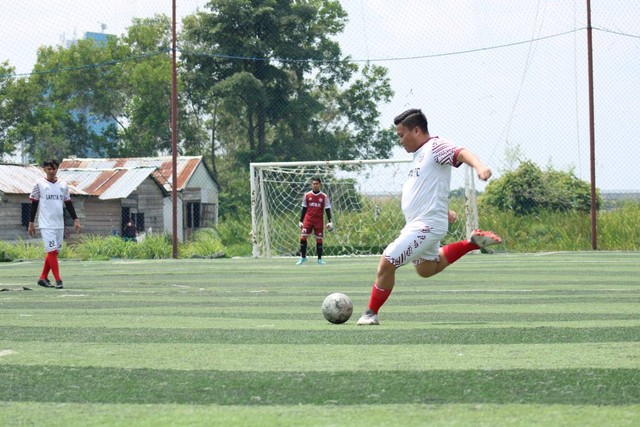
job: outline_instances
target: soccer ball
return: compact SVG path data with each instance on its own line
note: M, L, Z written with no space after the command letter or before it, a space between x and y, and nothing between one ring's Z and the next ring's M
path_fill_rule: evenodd
M324 300L322 306L322 312L326 320L335 324L341 324L346 322L351 316L353 312L353 304L350 298L346 295L342 293L336 292L328 295Z

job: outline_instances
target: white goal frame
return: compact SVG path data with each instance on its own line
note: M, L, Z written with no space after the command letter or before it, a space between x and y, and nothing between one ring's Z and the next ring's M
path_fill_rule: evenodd
M250 163L251 204L253 257L295 256L299 245L299 231L297 227L303 194L311 189L310 178L317 175L322 178L322 190L327 193L332 205L332 214L335 232L325 232L325 255L337 254L344 255L378 255L405 224L400 211L401 186L406 178L406 167L413 159L398 159L350 160L292 162L272 162ZM468 237L474 229L478 228L477 204L473 169L464 165L464 183L459 182L459 186L464 188L464 200L455 207L459 217L458 225L450 227L451 239L457 240ZM360 241L364 229L369 235L378 230L381 238L374 241L365 250ZM357 209L345 205L346 195L355 196L367 203L359 203ZM391 185L390 189L378 193L370 191L384 185ZM315 254L315 243L312 237L309 247L310 256ZM394 207L392 216L386 213L389 205ZM375 178L383 181L374 183Z

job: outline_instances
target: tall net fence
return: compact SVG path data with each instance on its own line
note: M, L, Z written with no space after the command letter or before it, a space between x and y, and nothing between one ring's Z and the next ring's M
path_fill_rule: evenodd
M596 186L608 210L620 200L639 200L640 172L632 160L639 158L640 110L640 54L640 3L620 0L591 0L593 51L594 150L590 145L587 2L583 0L516 2L469 0L339 0L345 14L337 31L327 37L339 46L338 60L328 60L321 48L314 51L318 57L304 57L305 43L290 43L273 35L297 36L282 27L292 6L306 2L252 0L233 10L255 25L209 40L195 30L194 15L212 19L214 8L231 2L180 0L175 3L178 20L179 146L182 155L201 155L223 191L215 214L222 218L249 202L249 188L236 183L248 180L250 161L325 161L349 158L377 158L383 139L368 124L389 130L396 115L408 108L421 107L429 119L430 132L473 150L493 171L496 180L529 160L543 170L566 171L589 183L593 166ZM76 2L65 0L33 1L5 3L0 19L0 154L4 163L37 163L46 152L59 157L151 157L170 154L171 43L168 28L173 9L171 0ZM194 226L202 210L195 197L193 203L177 214ZM332 70L347 71L347 64L359 71L328 91ZM269 2L277 19L259 21L255 12ZM280 81L261 80L262 76L285 76L299 85L284 88ZM373 67L385 69L389 91L370 82L382 80ZM397 147L383 157L400 159L407 155ZM266 50L257 49L271 42L281 44ZM213 71L208 74L194 74L204 67ZM20 223L20 210L15 208L17 227ZM479 181L477 190L483 192L486 184ZM248 30L253 38L241 38ZM304 102L321 92L313 102ZM324 11L332 11L327 0Z

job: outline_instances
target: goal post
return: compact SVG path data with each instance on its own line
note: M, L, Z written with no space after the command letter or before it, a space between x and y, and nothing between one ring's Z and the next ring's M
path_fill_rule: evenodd
M400 204L402 186L407 176L407 168L412 159L384 159L380 160L353 160L250 163L253 257L298 256L300 237L299 220L303 195L311 189L311 177L318 176L322 181L322 191L328 195L331 205L334 231L324 233L324 255L368 255L381 254L384 249L398 234L404 225ZM450 226L447 241L459 240L468 236L473 229L477 228L477 210L475 198L474 177L472 170L465 165L471 172L457 173L453 171L450 208L458 213L459 220ZM308 256L315 256L315 245L312 238L308 251Z

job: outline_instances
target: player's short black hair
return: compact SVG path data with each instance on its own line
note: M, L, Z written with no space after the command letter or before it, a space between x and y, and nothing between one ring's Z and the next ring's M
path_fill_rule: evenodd
M43 162L43 167L53 167L57 170L59 166L59 162L55 159L51 159L53 158L49 159L48 159Z
M394 118L394 125L402 124L404 126L409 129L412 129L418 126L423 132L428 133L428 124L427 119L423 112L419 109L414 108L405 111L399 115Z
M318 181L316 182L322 183L322 181L320 177L318 176L314 176L313 178L312 176L311 182Z

